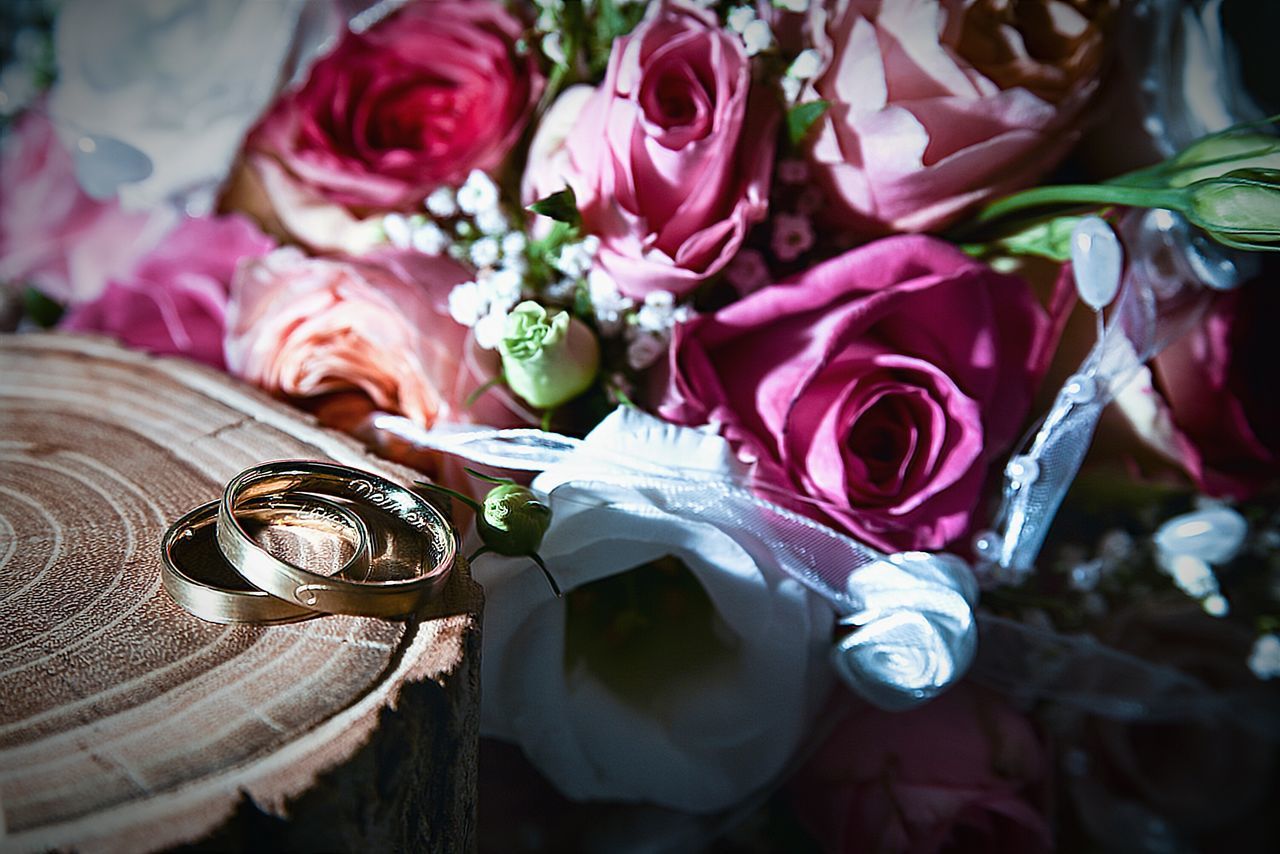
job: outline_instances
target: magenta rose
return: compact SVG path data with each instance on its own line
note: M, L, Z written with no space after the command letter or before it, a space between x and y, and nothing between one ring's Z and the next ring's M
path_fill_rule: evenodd
M830 106L811 133L810 161L832 204L827 215L841 225L864 232L933 230L945 226L973 205L1030 184L1055 165L1079 135L1078 118L1098 85L1105 47L1103 28L1113 2L1082 3L1057 0L978 0L962 3L827 0L810 4L809 24L814 45L824 59L824 69L803 91L801 101L825 100Z
M863 706L845 717L789 786L797 815L831 854L910 852L914 854L957 850L1017 854L1052 850L1049 822L1032 801L1033 790L1042 783L1045 771L1044 752L1033 726L995 695L963 683L923 707L905 712L885 712Z
M73 158L62 146L50 121L40 113L28 112L5 139L0 172L0 282L33 286L59 302L74 304L98 297L110 277L125 274L168 225L168 218L162 214L125 213L115 201L97 201L85 194L77 181Z
M267 254L275 245L243 217L192 218L182 221L126 275L111 278L101 296L73 308L60 323L63 329L106 333L130 346L156 354L183 355L218 368L224 367L223 336L230 283L240 261Z
M872 545L891 550L940 548L968 530L989 462L1016 437L1051 348L1050 321L1023 280L996 272L938 239L904 235L877 241L821 264L788 283L765 288L713 314L700 316L676 328L671 347L671 375L660 413L683 425L715 424L752 459L759 481L811 499L797 503Z
M1271 275L1248 283L1234 291L1219 296L1201 324L1168 346L1153 362L1151 372L1124 389L1117 403L1144 439L1184 467L1206 494L1244 499L1280 477L1280 400L1276 395L1273 368L1280 356L1280 344L1270 324L1280 313L1280 295L1274 279L1275 266L1271 264Z
M418 205L430 191L442 185L459 185L473 169L491 170L500 165L518 137L544 84L532 51L517 51L524 25L497 0L417 0L363 33L347 32L332 52L315 63L304 86L275 103L247 143L252 155L276 157L290 177L329 201L360 210L404 209Z
M615 41L604 81L588 98L571 93L552 113L534 144L525 181L526 198L548 195L568 183L575 192L585 229L602 238L597 263L627 296L639 297L658 289L684 295L729 264L751 226L765 216L777 116L768 91L752 85L751 64L739 39L723 31L713 13L672 2L659 3L632 33Z

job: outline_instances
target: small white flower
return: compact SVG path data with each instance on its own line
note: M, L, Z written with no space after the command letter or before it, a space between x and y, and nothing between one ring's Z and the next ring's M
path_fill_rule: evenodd
M749 23L742 32L742 36L748 56L754 56L769 49L773 42L773 35L767 22L763 20L757 19Z
M385 216L382 222L383 230L389 242L398 249L409 249L412 244L412 227L407 217L398 213L390 213Z
M563 305L571 305L574 299L579 280L571 278L563 278L547 285L544 289L544 297L550 302Z
M822 66L822 57L819 51L813 48L808 48L800 53L787 69L787 76L803 80L814 78L820 71Z
M507 311L493 310L481 317L473 327L476 343L483 349L492 350L497 348L504 334L507 315Z
M468 281L455 286L450 292L448 298L448 306L451 317L461 325L473 328L479 320L488 310L488 301L484 294L480 285L474 281Z
M1248 660L1248 666L1258 679L1267 680L1280 677L1280 636L1275 633L1271 633L1257 637Z
M744 33L748 26L756 20L756 14L754 9L749 6L740 6L731 10L727 16L727 23L730 29L735 32L740 34Z
M519 231L511 231L504 236L501 241L501 248L504 258L510 259L516 256L522 256L527 246L527 239L523 232Z
M441 218L449 218L457 214L458 210L455 194L452 188L446 186L442 186L433 191L425 200L425 207L433 216Z
M787 103L795 103L799 98L803 89L803 82L794 77L784 76L780 81L784 97Z
M448 246L450 241L446 233L433 223L426 223L414 231L412 237L412 245L414 249L424 254L433 255L441 255Z
M508 220L499 207L494 206L481 211L475 216L475 223L482 233L489 235L502 235L509 231L510 225Z
M515 306L521 300L523 280L521 275L513 270L505 268L487 274L479 281L492 307L500 307L505 311Z
M564 52L561 33L557 31L547 32L541 42L542 51L545 56L554 63L558 65L567 65L567 58Z
M585 275L591 268L594 253L590 251L590 245L584 240L583 242L567 244L562 247L558 255L553 261L556 268L569 277L577 277ZM596 244L598 248L598 239Z
M782 213L775 217L773 228L772 246L774 254L782 261L793 261L814 245L814 234L809 220L806 216Z
M585 237L581 243L582 250L590 257L594 259L598 253L601 245L601 239L596 235L592 234Z
M1215 593L1206 597L1202 600L1201 604L1205 612L1211 616L1216 617L1225 617L1229 612L1229 605L1225 597L1219 593Z
M497 240L490 237L485 237L475 242L470 248L469 253L472 262L477 268L493 267L500 257L500 246Z
M457 205L465 213L473 216L498 205L499 195L497 186L487 174L480 170L473 170L457 193Z
M674 323L674 295L666 291L654 291L647 294L642 305L636 315L636 324L641 330L657 333L666 333Z
M623 326L625 312L632 308L634 304L631 300L621 295L615 282L605 271L595 268L588 275L588 294L596 320L602 336L611 337L617 334Z

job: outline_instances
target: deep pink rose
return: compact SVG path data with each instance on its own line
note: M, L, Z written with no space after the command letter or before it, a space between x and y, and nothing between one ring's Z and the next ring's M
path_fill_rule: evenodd
M729 263L750 228L765 216L777 116L767 89L752 86L751 64L739 39L725 32L711 12L673 3L662 3L629 35L615 40L605 79L590 97L572 97L574 115L551 118L543 131L564 139L560 146L535 139L525 184L526 198L544 196L569 184L574 190L586 230L602 238L597 263L629 297L640 297L657 289L684 295Z
M275 245L246 219L236 216L221 218L188 218L179 224L126 275L111 278L100 297L71 309L60 325L65 329L108 333L130 346L156 354L183 355L218 368L224 367L223 336L230 283L240 261L268 253Z
M225 345L230 371L272 392L304 398L350 389L364 392L380 410L401 413L430 428L438 419L506 425L513 421L509 397L491 392L480 397L473 407L463 406L470 393L499 370L493 351L475 351L468 337L469 331L450 318L447 305L450 288L471 278L472 272L451 260L410 251L386 253L357 260L310 258L289 247L241 267L233 282Z
M1101 27L1112 4L1044 0L952 2L896 2L892 0L827 0L810 4L809 23L814 44L825 60L825 70L805 88L801 101L826 100L830 106L811 135L810 160L833 205L827 213L841 225L864 232L932 230L943 227L972 205L1030 184L1054 166L1078 136L1077 119L1098 84L1105 43Z
M1273 372L1280 355L1280 343L1271 325L1280 315L1280 298L1272 264L1270 274L1219 296L1201 324L1175 341L1155 358L1150 375L1142 377L1123 391L1117 402L1143 438L1183 466L1204 492L1211 495L1243 499L1280 477L1280 403Z
M963 683L921 708L903 712L885 712L863 706L846 717L789 786L797 814L831 854L960 851L1025 854L1053 849L1048 820L1030 801L1031 791L1044 777L1043 749L1031 724L994 695Z
M818 501L827 518L870 544L891 550L939 548L965 532L978 501L988 462L1015 438L1043 369L1052 336L1048 318L1022 280L995 272L939 239L902 235L877 241L821 264L786 284L770 286L713 314L700 316L676 328L671 348L671 375L661 414L683 425L715 424L756 463L759 480ZM817 513L811 501L796 506Z
M525 28L498 0L417 0L363 33L346 32L336 49L315 63L304 86L278 101L251 136L248 146L252 156L270 155L278 159L291 177L330 201L360 210L409 208L420 204L428 193L441 185L459 185L473 169L492 170L501 164L520 133L544 83L530 50L519 56L516 45Z
M73 158L63 147L49 119L38 113L28 111L5 141L0 167L0 282L33 286L57 301L73 304L98 297L110 277L125 274L167 226L166 216L123 212L115 201L100 202L83 193L77 180Z

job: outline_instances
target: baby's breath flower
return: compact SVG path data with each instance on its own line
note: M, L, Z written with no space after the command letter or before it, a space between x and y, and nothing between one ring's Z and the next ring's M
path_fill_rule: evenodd
M813 48L808 48L800 53L787 69L787 76L803 80L811 79L818 74L822 66L822 57L819 51Z
M398 213L390 213L385 216L382 221L383 230L389 242L398 249L408 249L412 244L412 226L407 217Z
M457 214L458 208L455 194L452 188L442 186L433 191L425 200L424 205L427 211L437 218L449 218Z
M470 258L473 264L479 268L491 267L496 264L500 256L500 245L493 237L485 237L472 244L469 251Z
M740 6L733 9L728 13L726 21L730 29L737 33L742 34L751 23L756 20L756 14L754 9L749 6Z
M460 324L467 327L474 327L488 310L488 300L478 282L469 281L457 285L451 289L448 298L448 307L451 317Z
M472 170L463 186L457 191L457 204L463 213L474 216L479 213L497 206L499 199L499 194L497 186L487 174L480 170Z
M742 32L742 36L748 56L754 56L769 49L773 43L773 34L767 22L759 18L750 22Z
M489 311L476 322L473 327L476 342L482 349L491 350L496 349L501 341L505 330L507 314L505 310L498 309Z
M1260 679L1267 680L1280 677L1280 635L1272 633L1257 637L1248 660L1249 669Z
M412 237L412 247L418 251L430 255L439 255L449 246L449 239L443 230L433 223L425 223L414 231Z

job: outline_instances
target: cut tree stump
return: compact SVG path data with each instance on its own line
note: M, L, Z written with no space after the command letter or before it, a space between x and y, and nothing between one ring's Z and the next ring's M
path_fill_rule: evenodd
M202 623L172 602L161 586L159 540L171 522L197 504L217 498L227 480L244 467L273 458L324 459L369 470L408 484L412 472L370 457L353 442L224 375L182 360L150 358L96 338L34 333L0 336L0 826L0 851L78 850L146 851L186 844L215 848L456 851L474 848L481 592L460 560L443 598L406 621L334 616L270 628Z

